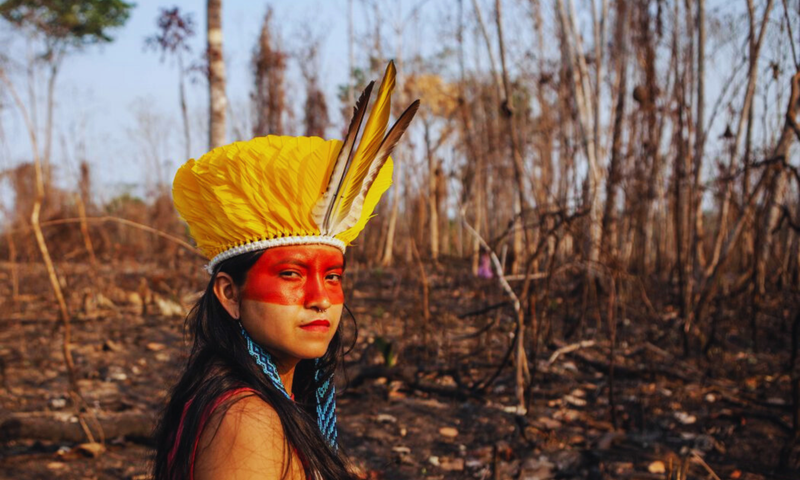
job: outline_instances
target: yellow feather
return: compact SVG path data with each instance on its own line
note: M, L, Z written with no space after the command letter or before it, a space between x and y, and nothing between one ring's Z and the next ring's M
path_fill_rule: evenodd
M391 96L395 86L396 70L393 62L390 62L386 69L377 97L372 107L359 144L355 154L341 193L341 200L333 217L332 225L335 225L348 215L353 201L359 194L363 181L366 176L384 137L389 119L391 107Z
M332 168L331 173L322 197L318 200L312 212L312 218L327 236L329 232L332 215L341 197L341 188L349 170L354 154L353 148L362 123L374 82L370 82L360 96L354 108L354 113L336 159Z
M349 246L352 242L360 233L364 228L369 220L373 216L372 214L378 202L383 194L392 185L393 166L393 162L390 156L385 163L378 174L372 186L369 190L365 198L363 207L360 218L356 224L347 230L335 236L346 243Z
M217 148L196 160L190 160L177 171L173 185L173 193L176 209L189 226L191 235L205 255L210 258L236 245L277 236L320 234L310 212L324 191L342 142L336 140L326 141L317 137L290 137L268 136Z
M386 134L391 104L390 98L395 85L395 66L389 63L357 149L352 148L365 113L372 87L372 82L357 102L354 116L344 142L313 137L268 136L215 148L198 159L190 159L177 171L173 184L173 196L176 209L189 226L190 233L203 253L210 259L234 247L259 240L293 236L322 235L321 227L326 229L324 235L332 235L350 245L369 221L379 200L392 183L393 162L389 155L418 108L418 101L413 103L400 117L393 128Z
M346 215L343 215L340 221L336 223L331 232L335 235L352 227L360 218L366 195L371 189L375 180L402 136L407 129L410 122L417 112L419 105L419 101L415 101L404 111L392 127L383 140L371 164L366 176L362 181L360 190L358 194L353 200Z

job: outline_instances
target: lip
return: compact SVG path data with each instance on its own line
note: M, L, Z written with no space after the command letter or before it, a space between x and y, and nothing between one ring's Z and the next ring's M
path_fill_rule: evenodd
M307 331L318 332L326 332L330 327L330 321L323 319L319 319L300 326L300 328Z

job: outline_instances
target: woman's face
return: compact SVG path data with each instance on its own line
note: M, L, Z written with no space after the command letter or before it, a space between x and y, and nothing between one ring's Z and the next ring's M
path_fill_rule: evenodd
M240 320L249 335L275 357L279 364L291 364L303 359L311 359L323 356L339 324L344 302L341 278L344 270L344 257L340 250L330 246L320 245L278 247L267 249L249 271L241 292Z

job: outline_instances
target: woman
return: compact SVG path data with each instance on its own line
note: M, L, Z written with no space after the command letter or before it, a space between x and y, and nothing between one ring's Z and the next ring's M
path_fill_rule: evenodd
M342 354L340 320L345 301L341 281L345 266L344 250L364 228L382 194L391 185L392 161L389 155L416 112L419 102L415 101L386 133L395 74L394 64L389 63L357 148L354 148L373 85L369 84L359 99L345 141L325 141L319 138L268 136L217 148L195 161L190 160L177 172L173 187L175 205L199 247L209 259L210 283L187 319L194 342L188 363L163 413L156 432L157 451L153 469L155 479L351 478L346 457L338 450L333 375Z

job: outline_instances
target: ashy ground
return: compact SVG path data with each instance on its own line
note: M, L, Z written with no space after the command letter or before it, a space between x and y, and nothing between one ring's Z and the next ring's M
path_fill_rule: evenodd
M746 332L739 331L735 308L721 317L717 345L706 354L683 358L674 313L655 298L647 309L638 297L627 301L624 318L619 318L613 363L603 309L583 310L581 290L572 279L554 283L540 297L540 348L529 370L533 378L526 415L520 415L516 405L513 358L504 363L514 332L513 313L496 281L472 279L467 266L456 262L429 270L430 320L423 322L421 286L413 269L371 270L351 266L347 279L348 303L358 321L358 341L346 359L347 379L340 375L339 415L341 444L365 479L473 479L781 479L800 478L791 468L798 456L791 445L791 395L785 325L778 321L766 330L759 353L751 352ZM94 417L117 419L118 423L103 440L103 447L87 444L70 399L62 352L63 331L44 270L35 264L20 270L20 296L12 302L8 265L0 269L0 477L12 479L146 479L151 452L147 434L187 356L183 316L207 278L192 265L169 268L131 263L108 265L95 272L82 265L60 266L71 312L72 351L79 380L89 411L81 415L92 432ZM28 434L37 438L19 438L18 421L32 421ZM346 320L347 335L352 339L353 324Z

